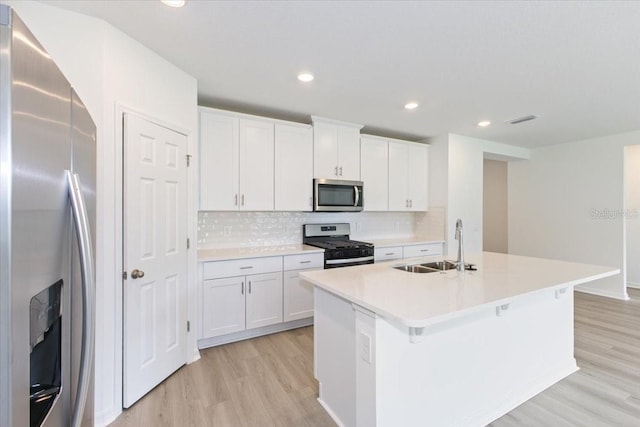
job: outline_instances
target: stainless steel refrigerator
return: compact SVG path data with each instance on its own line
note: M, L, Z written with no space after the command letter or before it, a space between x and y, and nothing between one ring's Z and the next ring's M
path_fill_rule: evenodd
M93 369L95 286L92 238L95 234L96 127L86 109L55 63L15 13L8 6L0 5L0 348L0 426L64 426L93 425Z

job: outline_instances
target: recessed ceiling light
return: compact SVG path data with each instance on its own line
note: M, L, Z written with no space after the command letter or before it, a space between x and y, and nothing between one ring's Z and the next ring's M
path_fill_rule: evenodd
M185 6L186 0L161 0L163 4L168 5L166 6L177 8Z
M410 102L406 104L405 104L404 108L408 110L412 110L418 107L419 104L416 102Z
M488 121L484 120L486 121L481 121L476 124L481 127L486 127L490 125L491 123L492 122Z
M297 79L303 82L309 82L313 80L314 80L314 76L312 74L308 73L302 73L298 75Z

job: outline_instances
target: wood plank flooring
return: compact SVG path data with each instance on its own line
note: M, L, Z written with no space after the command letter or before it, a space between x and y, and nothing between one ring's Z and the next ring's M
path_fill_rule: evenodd
M335 426L333 422L317 402L317 383L313 377L313 327L308 327L200 351L202 359L179 370L124 413L111 425L115 427L210 426L222 427L231 426ZM575 313L575 354L580 370L492 423L492 427L533 426L565 427L640 426L640 290L630 289L631 301L620 301L576 292Z

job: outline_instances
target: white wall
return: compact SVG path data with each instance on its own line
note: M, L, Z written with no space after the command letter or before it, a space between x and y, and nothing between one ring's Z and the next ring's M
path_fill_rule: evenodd
M510 253L603 265L621 268L623 272L626 263L624 251L625 222L621 214L624 208L624 146L640 143L640 131L546 147L532 150L530 161L509 164L509 247ZM617 298L626 299L625 276L621 275L583 285L579 289L584 291Z
M508 166L507 162L503 161L484 159L483 182L483 250L487 251L503 253L508 253Z
M430 193L437 203L443 203L446 211L446 230L445 234L448 256L455 256L457 252L457 243L455 239L455 230L453 226L458 218L462 219L464 231L464 248L467 253L483 251L483 164L484 158L519 161L529 159L529 149L453 134L431 139L430 158Z
M625 159L625 206L626 234L627 264L627 285L636 288L640 288L640 145L626 146L624 151Z
M58 65L86 105L97 126L98 139L97 152L97 248L96 252L97 298L95 418L97 425L103 425L114 419L121 411L121 375L122 330L121 317L122 229L121 218L122 158L120 113L124 110L135 111L189 134L190 151L194 153L197 124L197 81L143 46L103 21L32 1L9 1L4 2L14 8ZM192 199L189 222L190 236L196 236L196 207ZM190 286L195 286L195 272L190 272ZM195 265L195 250L190 264ZM191 347L195 350L195 338Z

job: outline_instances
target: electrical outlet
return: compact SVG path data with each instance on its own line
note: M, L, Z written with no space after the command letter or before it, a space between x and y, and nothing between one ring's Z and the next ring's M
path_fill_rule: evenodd
M360 358L369 364L372 363L372 350L371 345L372 347L371 337L367 334L361 331L359 332L360 342L359 350L360 354Z

